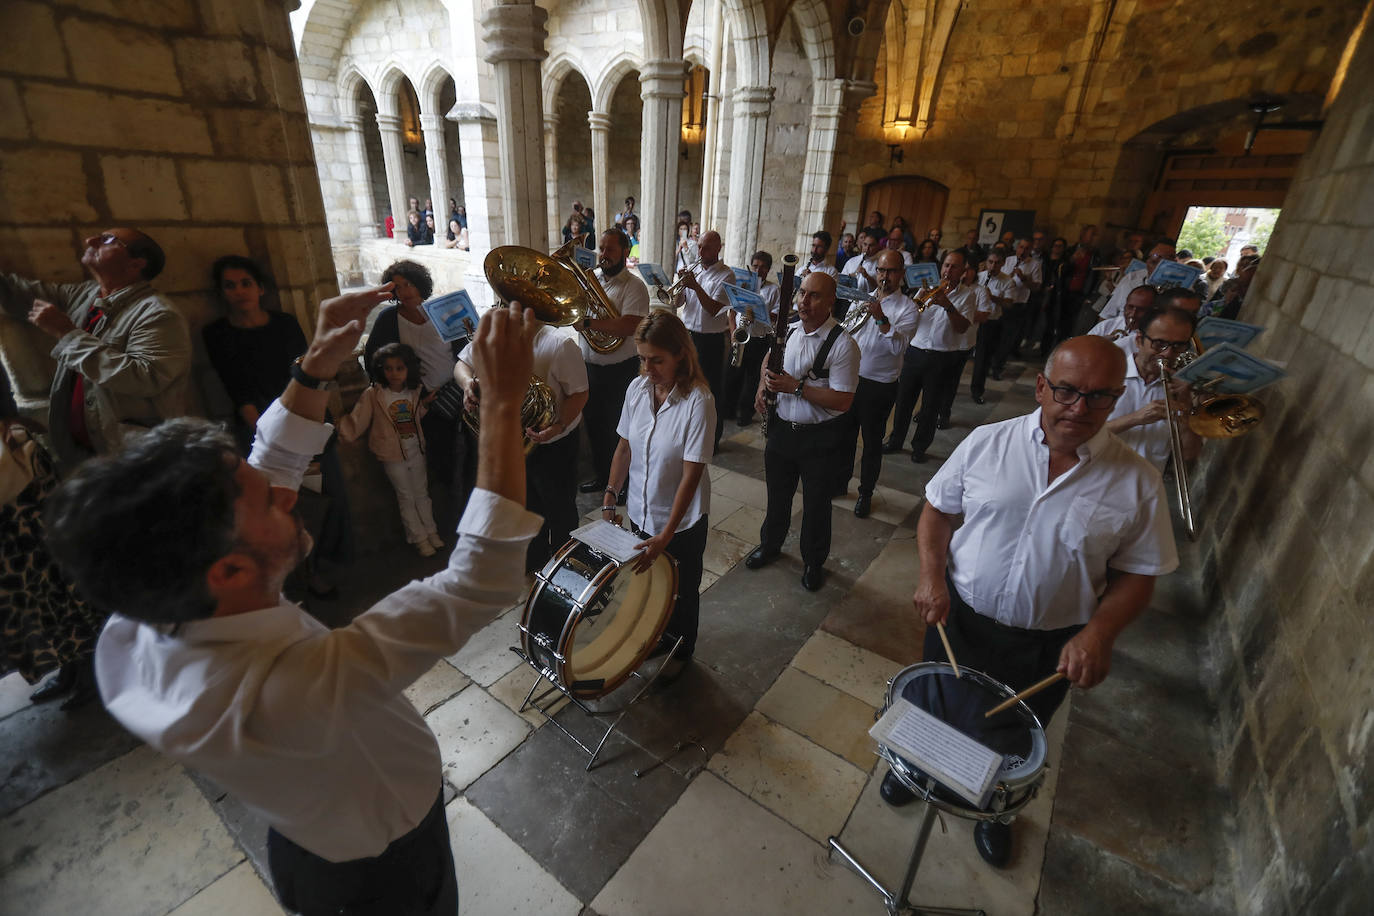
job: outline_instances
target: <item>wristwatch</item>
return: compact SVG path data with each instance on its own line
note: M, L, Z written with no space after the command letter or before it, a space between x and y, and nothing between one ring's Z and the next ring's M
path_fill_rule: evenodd
M795 396L802 397L805 386L805 380L803 379L798 382L797 386L792 393Z
M580 330L585 332L585 331L589 330L591 319L588 317L584 317L579 324L580 324Z
M308 374L302 367L304 356L300 356L292 364L289 371L291 378L304 387L319 391L332 391L337 384L335 379L319 379Z

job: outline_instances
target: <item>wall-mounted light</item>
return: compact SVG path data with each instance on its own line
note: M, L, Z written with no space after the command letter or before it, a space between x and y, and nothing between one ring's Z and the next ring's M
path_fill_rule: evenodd
M888 144L889 154L890 152L889 163L889 167L899 164L903 162L903 152L902 147L898 144Z
M888 141L887 146L889 153L889 168L903 162L904 152L903 147L910 125L910 121L898 120L884 125L884 135Z

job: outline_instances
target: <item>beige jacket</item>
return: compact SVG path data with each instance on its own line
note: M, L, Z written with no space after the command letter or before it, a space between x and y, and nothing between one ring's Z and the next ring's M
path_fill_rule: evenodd
M418 389L407 389L398 393L375 384L364 391L351 412L340 420L337 431L344 441L356 441L366 432L369 450L382 462L399 462L414 456L418 445L418 454L423 454L425 445L420 421L427 412L426 405L420 402ZM403 395L409 400L415 419L416 441L407 447L388 412L387 404Z

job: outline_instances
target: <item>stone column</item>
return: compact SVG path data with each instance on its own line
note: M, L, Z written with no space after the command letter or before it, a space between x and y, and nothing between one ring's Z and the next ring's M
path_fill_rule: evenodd
M544 130L544 149L546 180L547 217L550 248L557 247L562 241L561 229L564 218L562 209L566 204L558 198L558 177L557 154L558 147L557 132L559 120L556 114L545 112L543 120Z
M835 233L841 221L847 175L852 168L848 155L861 103L878 90L875 82L837 79L818 84L815 89L797 228L797 251L809 252L811 234L824 227ZM836 237L831 249L832 257L838 241Z
M465 286L477 307L484 308L492 304L493 296L483 270L483 262L490 249L504 242L504 219L499 209L502 192L496 119L493 113L478 101L459 101L446 116L458 125L460 157L464 183L464 205L467 211L469 235L469 264L465 277Z
M447 202L449 196L445 140L443 130L444 119L440 115L428 114L420 114L420 121L424 141L430 196L434 206L436 230L436 244L440 244L440 237L446 237L447 232L448 208Z
M682 108L686 63L680 59L647 60L641 72L641 96L643 100L641 154L641 189L638 211L641 215L641 261L664 264L668 270L675 247L674 223L678 205L678 179Z
M764 86L741 86L733 93L733 128L729 185L730 217L725 238L724 257L727 265L746 265L750 256L757 247L760 216L768 118L774 93L773 87Z
M540 63L547 55L545 48L547 11L531 2L518 1L490 7L482 16L487 61L493 66L496 88L497 126L502 183L502 201L507 243L540 249L548 249L547 221L548 217L544 153Z
M608 197L608 162L609 150L610 116L607 112L591 111L587 114L590 130L591 163L593 184L592 206L594 213L596 231L600 233L614 226L614 214L610 213L611 208Z
M403 164L403 150L401 132L401 118L397 115L378 112L376 118L381 137L389 199L399 238L405 238L407 222L407 196L405 188Z
M354 114L343 117L342 121L348 132L347 140L348 160L360 238L375 238L382 234L380 226L375 218L370 173L367 165L363 119L360 115ZM343 240L350 245L353 240Z

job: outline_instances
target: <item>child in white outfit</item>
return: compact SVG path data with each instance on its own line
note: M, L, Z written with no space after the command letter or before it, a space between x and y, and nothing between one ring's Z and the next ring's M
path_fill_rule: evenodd
M421 372L419 360L414 350L405 344L393 343L379 348L374 354L371 367L372 385L362 394L354 408L339 424L339 435L348 442L367 434L369 448L381 463L396 493L407 540L424 557L432 556L445 545L438 536L428 492L423 433L419 422L427 409L421 398Z

